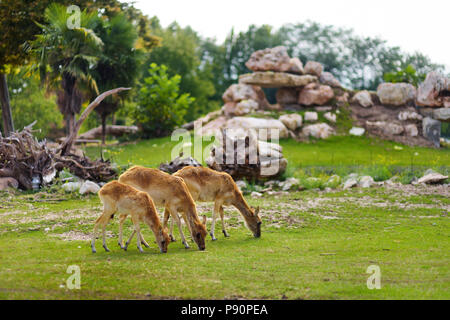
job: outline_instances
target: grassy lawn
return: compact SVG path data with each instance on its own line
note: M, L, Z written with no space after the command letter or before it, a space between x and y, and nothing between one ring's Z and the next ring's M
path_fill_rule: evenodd
M346 136L334 136L328 139L306 143L299 143L292 139L284 139L279 142L283 148L283 154L288 159L290 168L318 166L369 166L376 165L399 166L421 166L434 167L447 166L450 162L450 149L436 149L404 146L397 143L364 137ZM144 140L129 144L109 147L104 153L104 158L110 158L119 165L136 164L152 167L157 167L162 162L170 160L171 149L180 142L176 141L171 141L170 136L156 139ZM85 151L88 156L99 157L100 153L100 147L87 147ZM202 142L205 149L211 142ZM191 153L195 154L192 146Z
M160 254L150 230L145 226L144 235L151 245L143 255L139 253L134 242L126 253L117 246L118 220L108 226L108 245L112 251L106 254L101 246L101 239L97 241L97 254L91 254L89 240L94 221L102 211L97 196L82 196L60 192L19 193L0 192L0 299L122 299L199 298L210 299L239 298L288 299L450 299L450 255L449 188L444 186L425 187L406 185L389 188L354 189L347 191L334 190L330 192L313 190L253 198L246 196L251 206L260 206L263 223L262 237L256 240L243 225L243 220L233 208L226 209L227 225L231 238L221 237L219 221L216 234L219 240L213 243L208 237L206 252L199 252L193 245L186 251L180 241L170 244L168 254ZM326 168L344 172L380 166L411 167L411 158L414 166L438 168L448 173L449 151L401 146L394 143L355 137L334 137L329 140L300 144L292 140L283 140L284 155L289 160L288 174L304 169L319 170ZM120 165L138 164L154 167L169 159L172 148L176 143L166 137L118 146L109 147L105 154ZM81 290L66 289L67 267L75 264L81 269ZM369 290L366 285L367 277L366 270L372 264L381 268L381 290ZM198 205L199 214L206 214L210 223L212 203ZM89 146L85 151L91 156L99 154L99 148ZM126 221L125 235L131 232L131 221Z
M225 239L220 234L218 242L207 241L207 251L185 250L180 241L170 244L168 254L160 254L148 228L144 228L144 235L152 246L142 255L133 244L126 253L117 246L118 220L108 226L108 245L113 252L105 253L101 247L101 240L97 242L97 254L91 254L88 239L95 219L100 213L100 204L96 196L67 198L63 195L49 195L45 193L18 195L1 194L0 223L0 299L54 299L99 299L133 298L144 299L173 298L194 298L219 299L226 298L309 299L450 299L450 276L448 268L450 261L450 225L448 216L450 205L448 190L442 187L431 189L416 187L406 190L377 188L368 190L337 191L328 193L310 191L248 200L252 206L261 206L261 215L264 222L262 237L258 239L252 238L238 213L230 208L226 210L228 230L232 237ZM81 270L81 290L69 290L65 287L68 265L78 265ZM381 290L369 290L366 286L367 277L366 270L369 265L378 265L381 269ZM200 204L199 211L210 217L211 204ZM131 232L131 222L127 221L126 235Z

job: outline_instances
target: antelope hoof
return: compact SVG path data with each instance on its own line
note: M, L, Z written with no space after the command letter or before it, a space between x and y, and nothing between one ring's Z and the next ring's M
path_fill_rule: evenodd
M138 247L138 250L142 253L144 253L144 250L140 247Z
M95 248L92 248L92 253L96 253L97 252Z
M212 241L216 241L218 239L213 235L215 234L211 233L210 234Z
M129 243L127 242L123 248L124 251L128 251L127 250Z
M185 249L189 249L191 247L186 243L188 242L183 242L183 244L185 247Z
M103 245L103 249L104 248L106 252L110 252L109 248L105 245Z
M148 243L144 242L141 243L147 248L150 248L150 245Z
M121 249L124 249L123 243L122 245L119 241L118 245L119 245Z
M229 237L229 235L226 230L222 230L223 233L225 237Z
M170 235L171 242L175 242L177 240L172 236L174 235Z

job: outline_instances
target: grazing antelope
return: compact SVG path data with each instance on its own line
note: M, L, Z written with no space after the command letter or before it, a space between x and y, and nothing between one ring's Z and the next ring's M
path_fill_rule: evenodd
M216 240L214 233L216 215L219 213L222 221L222 231L225 237L229 236L225 229L223 205L232 205L237 208L245 220L247 226L256 238L261 236L261 220L258 214L260 208L254 209L249 207L242 194L232 178L228 173L216 171L208 168L187 166L176 172L174 176L183 178L192 196L195 201L213 201L215 202L210 233L212 240ZM166 215L164 218L164 226L166 219Z
M119 182L130 185L149 194L157 206L165 206L165 213L171 216L178 226L181 238L185 248L190 248L184 236L181 223L178 212L181 212L182 216L188 227L192 237L200 250L205 250L205 240L207 232L204 224L199 219L194 201L191 196L187 187L182 178L170 175L157 169L147 168L140 166L134 166L128 170L119 177ZM162 225L165 227L167 221Z
M159 217L153 202L149 195L134 188L116 181L112 181L103 186L98 193L100 199L103 204L103 214L96 220L91 244L92 252L96 252L95 246L96 232L98 227L102 226L103 243L103 247L108 253L109 250L106 244L106 237L105 233L107 224L112 220L116 212L122 215L131 215L135 230L130 238L127 242L127 246L136 232L137 234L137 246L140 252L143 252L141 242L148 246L141 236L139 222L142 221L148 225L155 235L156 241L162 253L166 253L170 239L167 233L161 225Z

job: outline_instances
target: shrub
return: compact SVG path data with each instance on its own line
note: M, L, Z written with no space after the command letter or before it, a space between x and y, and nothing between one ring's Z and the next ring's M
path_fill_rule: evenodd
M167 67L163 65L159 66L152 62L149 69L150 76L144 79L144 83L139 91L137 104L133 114L138 124L141 126L144 137L155 137L168 135L177 126L181 125L187 110L195 99L186 93L180 95L179 90L180 76L176 75L170 78L167 73Z
M417 87L420 82L424 81L425 78L425 74L418 74L415 69L412 65L408 65L407 67L396 72L393 72L385 73L383 77L385 82L390 82L395 83L404 82L412 84Z

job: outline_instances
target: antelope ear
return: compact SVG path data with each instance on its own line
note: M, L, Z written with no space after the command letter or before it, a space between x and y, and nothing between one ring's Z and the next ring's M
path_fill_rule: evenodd
M260 207L258 206L255 211L255 215L258 216L260 209Z
M206 215L203 215L203 221L202 222L204 226L206 226L206 222L207 218Z

